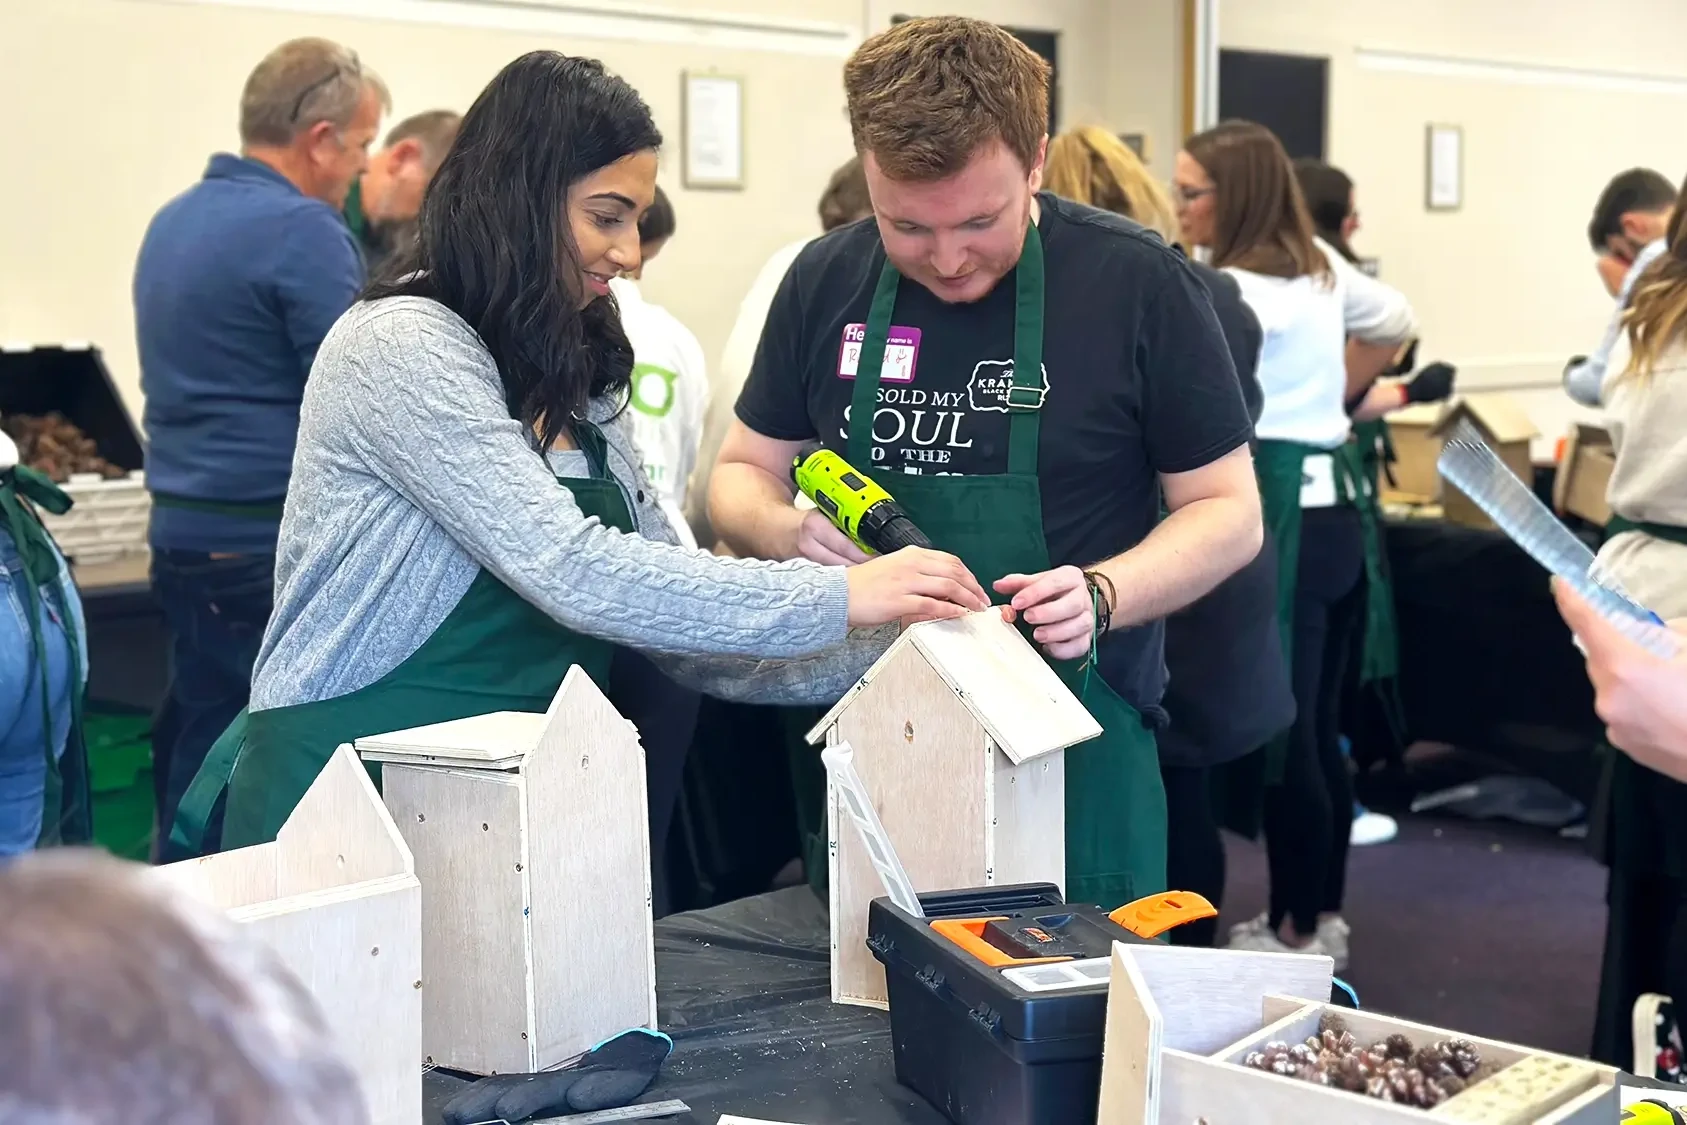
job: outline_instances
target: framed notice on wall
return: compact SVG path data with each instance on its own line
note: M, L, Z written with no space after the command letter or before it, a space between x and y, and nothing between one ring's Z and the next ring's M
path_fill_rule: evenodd
M742 78L720 74L685 72L682 77L682 182L687 189L711 189L740 190L744 185L744 111Z
M1426 208L1433 211L1449 211L1459 209L1462 205L1462 130L1459 126L1431 124L1427 127L1426 146Z

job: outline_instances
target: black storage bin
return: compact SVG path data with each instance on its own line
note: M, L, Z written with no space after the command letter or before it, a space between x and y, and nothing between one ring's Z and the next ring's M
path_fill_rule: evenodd
M76 425L95 443L101 456L128 472L144 468L144 452L138 428L118 392L98 348L89 347L42 346L22 349L10 348L0 350L0 417L19 414L45 415L57 412Z

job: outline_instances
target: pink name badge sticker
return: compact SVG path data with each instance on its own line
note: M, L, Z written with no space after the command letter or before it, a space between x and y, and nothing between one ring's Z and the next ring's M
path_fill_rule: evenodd
M916 327L892 326L889 330L880 378L882 383L911 383L914 379L922 332ZM856 378L865 337L865 324L853 323L845 326L840 352L838 374L840 378L852 380Z

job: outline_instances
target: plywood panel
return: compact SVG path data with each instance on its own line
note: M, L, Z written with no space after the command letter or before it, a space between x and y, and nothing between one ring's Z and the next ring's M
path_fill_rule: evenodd
M485 767L507 764L524 757L536 744L545 719L542 715L523 712L495 712L357 740L357 750L368 761L388 761L423 757Z
M422 1013L421 890L414 877L405 875L346 889L293 899L284 909L245 920L238 910L233 916L275 951L312 994L358 1076L375 1125L414 1125L422 1119Z
M349 745L338 748L279 831L276 842L276 895L285 896L351 884L408 872L412 869L411 857L361 762Z
M990 836L989 882L1003 884L1050 882L1065 890L1065 776L1063 752L1045 755L1016 766L1001 751L992 749L995 776L990 795L994 829Z
M1114 943L1104 1034L1102 1075L1097 1125L1159 1125L1160 1078L1164 1025L1161 1010L1139 972L1131 952L1123 944Z
M1416 1109L1213 1060L1169 1048L1161 1053L1161 1122L1183 1125L1202 1119L1218 1125L1424 1125L1426 1114Z
M531 1070L533 1028L529 1022L531 986L526 957L529 931L526 859L521 811L523 782L518 775L418 770L400 767L384 772L386 802L415 857L415 869L425 894L422 948L424 979L422 1020L424 1056L436 1064L480 1074Z
M546 1067L564 1062L612 1035L636 1026L656 1026L648 821L644 753L632 724L617 711L579 667L572 669L552 704L537 747L524 770L527 783L527 841L532 866L531 921L537 1066Z
M996 608L945 621L923 623L907 631L910 642L925 653L932 666L950 687L968 701L974 714L1000 748L1013 762L1020 762L1100 736L1101 726L1015 626L1004 621Z
M225 910L268 901L276 898L276 843L272 842L182 861L150 869L150 875L212 906Z
M1202 1054L1212 1053L1261 1027L1262 1004L1266 995L1299 996L1304 1001L1327 1002L1330 992L1333 963L1329 957L1203 949L1155 944L1132 949L1138 968L1165 1015L1167 1047Z
M837 720L837 737L854 748L855 766L917 892L985 885L986 782L991 768L986 735L965 705L912 647L903 645ZM868 905L884 893L875 871L846 816L833 815L832 887L833 998L840 1002L886 1003L883 969L865 947Z

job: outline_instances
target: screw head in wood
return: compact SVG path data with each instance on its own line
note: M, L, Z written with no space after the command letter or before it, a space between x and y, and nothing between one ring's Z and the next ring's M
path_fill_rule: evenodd
M419 990L423 987L423 983L420 979L414 982L413 987L414 990ZM431 1062L431 1057L429 1061Z
M483 827L483 831L489 831L489 824L483 822L482 829Z
M418 822L425 822L425 814L418 813L416 818Z
M906 741L912 742L914 738L914 729L912 721L905 722L904 735Z
M372 948L371 953L371 957L378 956L380 951L378 946Z
M515 866L515 871L520 873L523 869L523 865L518 862Z
M583 755L580 763L582 770L589 769L590 761L589 755Z

